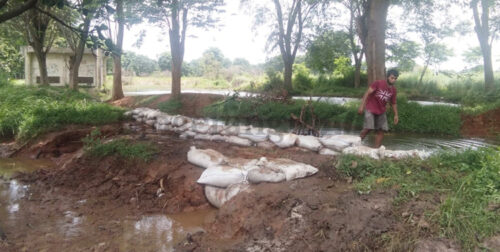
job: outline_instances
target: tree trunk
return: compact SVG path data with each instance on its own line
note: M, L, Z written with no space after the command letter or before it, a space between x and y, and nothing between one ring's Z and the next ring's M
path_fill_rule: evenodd
M169 32L170 45L171 49L172 61L172 74L171 72L172 80L171 95L174 100L180 98L181 92L181 85L182 65L184 53L184 46L185 36L187 21L187 10L183 10L182 15L183 28L182 30L182 35L179 20L179 9L177 9L179 5L177 0L174 0L172 11L171 20L172 26Z
M49 85L47 68L46 59L46 54L43 50L43 48L37 48L35 47L37 46L33 47L35 55L37 59L39 68L40 85L47 86Z
M354 82L354 87L357 88L360 86L361 78L361 63L356 62L355 65Z
M364 30L365 35L361 36L367 64L367 75L369 84L380 79L385 79L385 33L387 12L390 4L390 0L373 0L368 2L367 8L365 11L364 18L360 25L362 25L361 30Z
M418 87L421 87L422 85L423 78L425 74L428 67L428 63L427 61L420 76L418 84Z
M485 89L489 90L493 89L494 85L494 78L492 62L491 49L491 45L489 42L489 5L488 0L473 0L470 4L473 11L475 26L475 31L479 41L483 58ZM481 6L482 10L481 16L479 16L478 5L479 1L481 2Z
M284 63L284 86L287 91L289 91L293 90L292 83L293 65L293 61L289 60L285 60Z
M111 100L115 101L116 100L124 98L122 86L122 74L121 59L123 43L124 31L123 8L123 0L116 0L116 11L118 19L118 31L115 51L113 57L114 62L113 77L113 84L112 95Z
M90 29L91 14L89 14L85 17L82 31L80 33L80 38L76 49L73 56L70 59L70 73L69 88L73 90L77 90L79 82L78 80L79 74L79 69L83 56L85 48L88 35L89 27Z

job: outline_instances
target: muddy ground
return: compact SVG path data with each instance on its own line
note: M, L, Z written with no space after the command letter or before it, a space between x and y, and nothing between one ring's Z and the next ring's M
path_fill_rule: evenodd
M427 251L439 248L435 251L454 251L460 248L452 241L439 238L438 229L425 219L425 213L432 212L441 200L439 195L423 195L402 205L395 205L393 201L397 188L385 191L374 191L367 195L360 195L354 189L349 178L342 177L335 169L335 158L321 155L298 148L280 149L275 147L268 149L235 146L230 144L188 139L183 141L176 133L157 132L148 126L134 122L99 127L106 139L127 138L157 146L159 151L152 162L130 161L115 157L96 158L84 154L81 138L90 133L93 127L70 127L64 131L48 134L15 152L13 156L53 161L53 167L30 174L18 174L15 179L29 186L29 192L24 196L19 212L21 221L0 223L7 238L0 246L3 251L158 251L158 247L150 246L159 237L149 237L144 240L138 235L124 235L123 226L118 224L124 217L135 220L154 214L174 214L196 212L214 209L205 198L202 185L195 183L203 170L187 162L186 154L191 146L214 149L230 157L254 158L265 157L283 157L312 165L320 169L313 177L278 184L264 183L252 186L251 192L241 193L214 212L214 216L204 222L203 231L193 232L180 240L175 246L176 251L409 251ZM221 98L219 95L185 95L182 101L191 105L183 114L193 117L199 117L203 106ZM66 230L67 236L61 237L46 223L59 216L68 216L66 225L77 224L80 217L91 221L81 222L84 227ZM136 101L127 97L116 104L133 107Z

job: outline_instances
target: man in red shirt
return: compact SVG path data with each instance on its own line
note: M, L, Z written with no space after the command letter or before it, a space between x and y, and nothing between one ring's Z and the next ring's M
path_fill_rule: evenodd
M386 113L386 105L389 101L394 112L394 122L395 126L399 122L396 100L396 89L394 85L399 75L399 71L392 69L387 72L387 80L378 80L372 83L364 95L360 106L357 113L362 114L364 110L364 125L360 135L361 139L364 139L371 130L376 130L375 148L380 148L382 140L384 136L384 131L388 131L388 126Z

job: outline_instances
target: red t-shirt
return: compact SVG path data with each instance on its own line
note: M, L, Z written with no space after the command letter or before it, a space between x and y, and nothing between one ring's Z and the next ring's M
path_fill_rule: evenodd
M389 100L392 104L396 104L396 88L392 85L387 84L386 80L379 80L374 82L369 86L375 91L369 95L367 99L366 109L372 113L378 115L383 114L386 110L386 105Z

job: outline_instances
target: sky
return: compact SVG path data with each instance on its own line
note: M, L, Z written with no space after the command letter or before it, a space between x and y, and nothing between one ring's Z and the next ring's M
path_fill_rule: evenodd
M195 27L188 27L184 61L190 61L201 57L204 51L211 47L216 47L220 49L226 58L233 60L236 58L243 58L254 64L264 63L269 58L280 54L276 51L271 54L265 51L267 36L264 28L260 28L258 31L252 30L253 21L253 17L239 8L239 0L226 1L225 12L222 16L219 26L208 31L193 29ZM157 59L161 53L169 51L168 33L164 32L153 24L144 23L134 26L125 32L124 49L130 51L145 55L153 59ZM464 69L467 65L462 58L462 53L469 48L474 47L479 45L476 35L473 32L465 36L457 36L445 39L443 42L455 51L455 55L450 58L447 62L442 63L438 66L430 66L441 70L452 70L459 71ZM496 40L493 45L493 66L495 70L500 69L500 41ZM468 10L452 9L452 15L457 17L466 18L470 17L472 23L472 15ZM403 18L402 11L396 7L391 7L389 14L394 21ZM146 35L140 48L134 46L140 30L146 30ZM416 62L422 64L420 59ZM415 36L408 35L414 39Z

